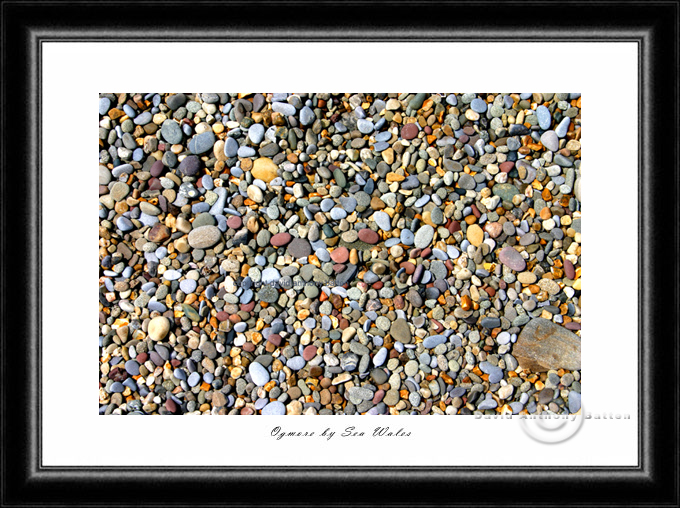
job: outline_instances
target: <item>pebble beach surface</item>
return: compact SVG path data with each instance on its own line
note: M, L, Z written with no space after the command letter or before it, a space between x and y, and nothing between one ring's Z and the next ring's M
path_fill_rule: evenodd
M411 415L416 414L573 414L581 410L581 98L579 93L359 93L355 94L219 93L101 93L99 99L99 414L238 414L242 415L357 414Z

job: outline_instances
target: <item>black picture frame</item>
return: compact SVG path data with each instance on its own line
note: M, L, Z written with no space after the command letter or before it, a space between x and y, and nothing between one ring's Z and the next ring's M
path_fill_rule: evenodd
M210 19L180 15L185 3L171 2L2 2L2 188L1 201L2 279L1 283L2 453L2 506L55 505L213 505L337 505L502 504L507 505L558 504L678 506L678 357L678 248L679 244L678 155L678 56L679 2L479 2L467 5L453 2L283 3L192 2L192 6L210 11ZM41 101L41 45L48 41L78 42L115 41L191 42L208 41L445 42L449 41L584 42L637 42L639 49L639 308L639 467L560 467L559 457L551 467L210 467L46 467L41 464L40 358L42 329L50 325L41 321Z

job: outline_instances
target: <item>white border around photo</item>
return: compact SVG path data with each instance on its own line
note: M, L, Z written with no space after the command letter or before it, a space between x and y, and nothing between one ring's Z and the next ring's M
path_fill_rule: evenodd
M42 465L217 466L349 465L618 466L638 465L638 46L634 43L242 43L43 43L42 195L43 266L42 409ZM586 299L583 304L582 357L583 412L588 415L578 433L563 443L547 445L528 438L517 420L479 419L472 416L412 417L347 416L240 418L121 418L98 416L98 402L97 267L97 153L94 147L99 92L260 91L408 91L581 92L583 103L583 264ZM368 436L344 439L272 438L272 429L318 432L328 427L339 433L351 425ZM377 426L410 431L410 437L369 437Z

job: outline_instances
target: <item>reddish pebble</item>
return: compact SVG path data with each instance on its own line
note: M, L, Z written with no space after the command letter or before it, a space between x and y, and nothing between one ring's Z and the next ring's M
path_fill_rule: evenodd
M347 263L349 256L349 250L345 247L339 247L331 252L330 256L333 261L337 263Z
M429 247L427 247L421 251L420 256L421 257L424 259L428 257L429 257L432 252L432 249Z
M503 229L501 224L497 222L490 222L492 223L487 223L484 228L489 234L490 238L496 238L501 234L502 230Z
M344 264L335 264L333 267L333 271L336 273L340 273L344 271L346 267L346 265Z
M303 353L302 355L305 360L305 361L309 361L315 357L317 353L317 347L313 345L309 345L304 348Z
M373 289L378 290L382 289L383 287L383 282L381 281L376 281L372 286Z
M163 188L160 179L153 177L147 181L148 189L149 190L162 190Z
M488 287L484 289L490 297L494 297L496 293L496 291L495 289L491 287Z
M569 329L570 330L580 330L581 328L581 324L577 322L573 322L573 321L565 324L565 328Z
M156 177L160 176L163 172L165 168L164 164L159 160L158 160L151 166L150 171L152 177Z
M149 357L147 353L138 353L135 359L138 363L142 364L146 362L147 361Z
M173 413L177 412L177 408L178 409L176 404L172 399L168 398L165 403L165 407L169 412Z
M422 251L422 250L418 248L414 248L416 249L411 250L409 256L411 259L415 259L419 257Z
M175 368L177 368L181 365L181 361L177 359L173 359L170 361L171 365Z
M417 124L413 123L408 123L402 127L401 132L401 137L406 140L410 140L415 138L418 134L419 130Z
M412 263L407 261L403 261L405 262L400 263L400 268L404 268L406 274L411 275L413 274L415 270L415 265Z
M452 234L458 231L461 231L461 227L459 222L457 221L452 221L450 225L449 224L448 229Z
M437 333L441 333L444 329L443 325L438 321L434 319L431 319L431 323Z
M241 415L245 415L247 416L255 414L253 408L249 407L243 407L240 412Z
M255 303L255 301L248 302L250 303L240 305L240 310L246 312L250 312L254 309Z
M217 321L223 322L229 319L229 315L228 313L224 311L221 311L216 314Z
M251 342L245 342L242 347L243 351L249 352L253 352L255 349L255 345Z
M564 271L567 278L573 280L575 276L575 270L574 266L570 260L566 259L565 258L564 265Z
M242 224L242 219L239 217L235 216L231 216L227 221L227 226L230 228L235 230L241 228Z
M397 295L393 300L395 308L395 309L400 310L404 308L405 304L403 296L399 295Z
M428 125L423 129L426 134L428 135L432 134L432 128Z
M378 243L380 239L378 233L368 228L364 228L359 231L358 234L359 239L364 242L373 245Z
M270 241L272 245L276 247L280 247L288 244L292 240L292 236L289 233L283 232L272 236Z
M342 319L339 319L339 323L338 327L342 330L343 330L350 326L348 325L350 324L348 320L344 318L340 318Z
M499 166L500 171L507 173L511 171L514 167L514 162L510 161L502 162Z
M470 207L475 217L479 219L481 217L481 213L475 204L471 204Z
M270 334L267 339L268 341L276 346L280 346L282 339L280 335L276 334Z
M381 402L385 394L384 390L381 389L376 391L374 397L372 401L373 404L376 405Z

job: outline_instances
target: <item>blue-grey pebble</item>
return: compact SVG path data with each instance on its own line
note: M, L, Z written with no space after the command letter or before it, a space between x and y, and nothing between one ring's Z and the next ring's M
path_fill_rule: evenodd
M485 113L487 110L487 105L485 101L479 98L474 98L470 104L471 108L474 111L480 114Z
M312 109L305 105L300 112L300 121L302 125L307 126L313 123L316 117Z
M99 99L99 113L100 115L104 115L109 111L111 104L111 100L105 97L103 97Z
M407 229L403 229L401 232L400 239L403 244L408 246L413 245L414 241L414 233L411 231Z
M130 106L126 104L123 107L123 109L126 115L133 119L135 118L137 114L135 110Z
M201 181L203 188L207 189L208 190L212 190L214 187L214 182L211 176L209 175L204 175L201 180Z
M149 111L145 111L139 115L134 119L134 123L137 125L145 125L152 121L152 115Z
M231 158L236 156L238 152L239 146L238 142L235 138L228 136L225 141L224 152L227 157Z
M139 367L140 367L138 362L132 359L128 360L125 364L125 368L126 372L132 376L140 375L139 374L140 370Z
M120 382L116 382L112 383L109 389L111 393L122 393L125 389L123 384Z
M546 130L550 128L551 122L551 117L549 109L543 105L539 105L536 110L536 114L539 124L539 125L542 130Z
M374 126L372 122L368 120L363 119L359 119L358 121L357 119L357 127L360 132L364 134L369 134L374 131Z
M278 401L274 401L267 404L262 410L262 415L281 416L286 414L286 407L282 402Z
M286 365L292 370L297 371L303 368L306 362L302 356L294 356L287 361Z
M336 207L332 209L331 208L330 214L332 219L335 220L340 220L346 218L347 215L346 211L341 208Z
M267 370L261 363L255 362L251 362L249 366L249 373L252 380L257 386L263 386L269 382L271 378L270 374Z
M191 279L185 279L181 281L180 281L179 285L181 290L186 294L190 294L194 292L195 291L197 287L197 283L195 280Z
M187 380L187 382L190 387L194 387L200 383L201 377L199 373L197 372L192 372L189 376Z
M386 142L390 140L392 136L392 135L389 131L385 131L379 133L375 135L375 138L376 142Z
M123 216L122 216L117 219L116 224L116 225L121 231L125 232L134 229L134 226L131 221L127 218Z
M215 137L212 131L207 131L203 133L195 136L190 140L188 148L194 154L202 154L212 150L213 146L215 142Z
M568 117L564 117L557 127L555 128L555 132L559 138L564 138L567 134L570 123L570 118Z
M439 345L445 343L447 339L444 335L435 335L427 337L423 340L423 345L426 349L430 349L434 348Z
M376 224L384 231L391 231L391 220L389 216L386 212L378 211L373 214L373 218Z
M273 102L272 105L272 111L282 114L286 116L291 116L295 115L296 111L295 107L293 105L283 102Z
M183 138L183 134L179 124L171 119L167 119L169 120L164 121L161 127L161 134L164 140L172 144L177 144L181 142Z
M581 408L581 394L574 391L570 391L568 398L568 405L570 413L577 413Z
M263 124L255 123L249 128L248 132L248 136L254 144L259 144L263 140L265 131Z
M239 157L245 158L249 157L253 157L257 154L254 148L246 146L242 146L238 149L237 153Z

